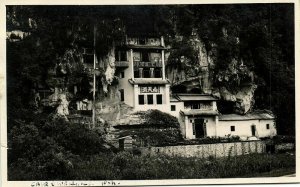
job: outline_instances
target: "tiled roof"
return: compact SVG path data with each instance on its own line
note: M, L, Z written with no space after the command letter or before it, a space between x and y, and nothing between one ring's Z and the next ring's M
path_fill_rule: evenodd
M180 100L178 100L178 99L174 97L170 97L170 102L180 102Z
M212 101L219 100L210 95L198 94L175 94L174 97L181 101Z
M273 115L273 114L265 112L259 112L259 111L257 112L249 113L244 115L234 114L224 114L219 116L219 121L237 121L254 120L268 120L276 118Z
M133 80L131 79L127 80L132 84L170 84L170 83L167 79L165 80L154 78L147 78L139 79L141 78L137 78Z
M205 115L203 116L212 115L218 115L218 112L217 111L209 110L193 109L186 111L181 111L181 113L188 116L199 115Z

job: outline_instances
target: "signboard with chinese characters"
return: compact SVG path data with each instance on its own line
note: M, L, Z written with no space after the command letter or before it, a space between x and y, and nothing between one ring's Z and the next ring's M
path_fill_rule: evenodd
M160 91L160 87L156 85L148 85L146 86L140 86L140 93L159 93Z

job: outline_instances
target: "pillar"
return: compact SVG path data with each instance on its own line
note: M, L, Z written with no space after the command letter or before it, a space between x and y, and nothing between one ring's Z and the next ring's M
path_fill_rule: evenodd
M188 126L189 126L188 120L188 116L184 116L184 120L185 132L185 138L190 139L192 138L188 135L191 133L187 130L189 130Z
M134 79L134 66L133 55L133 51L134 50L130 49L130 57L131 71L131 77L133 81Z
M138 103L138 85L134 85L134 90L133 88L134 96L134 108L136 109L137 108L139 104Z
M164 55L164 50L162 50L162 79L165 80L165 68Z

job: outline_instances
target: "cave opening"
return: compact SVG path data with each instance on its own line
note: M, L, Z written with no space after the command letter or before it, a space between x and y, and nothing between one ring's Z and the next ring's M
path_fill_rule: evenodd
M171 89L172 93L187 93L187 87L183 85L175 85L177 86L172 86Z
M202 90L199 88L194 88L190 90L190 93L198 94L202 93Z
M223 114L227 114L234 113L234 109L235 103L236 102L230 101L219 100L218 102L217 100L217 107L219 112Z

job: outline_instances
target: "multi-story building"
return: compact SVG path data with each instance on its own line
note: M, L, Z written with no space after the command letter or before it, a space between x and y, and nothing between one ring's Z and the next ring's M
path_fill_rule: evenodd
M165 65L164 54L166 49L163 37L159 38L150 38L138 37L140 38L127 37L124 44L116 47L115 56L116 60L115 64L116 68L116 73L119 77L120 100L132 107L137 111L144 111L150 109L157 109L168 113L170 106L170 84L165 75Z

